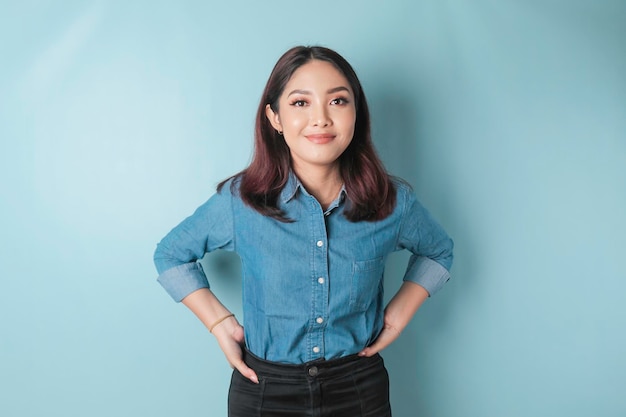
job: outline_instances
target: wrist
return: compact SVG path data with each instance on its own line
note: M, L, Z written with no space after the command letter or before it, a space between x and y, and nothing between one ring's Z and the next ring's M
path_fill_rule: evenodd
M229 313L219 318L210 324L208 327L209 332L213 333L213 330L231 317L234 318L235 315L233 313Z
M234 316L230 316L224 320L215 327L211 333L218 339L227 338L238 337L243 334L243 328Z
M384 329L391 330L398 334L399 336L402 332L402 328L399 327L386 321L384 323Z

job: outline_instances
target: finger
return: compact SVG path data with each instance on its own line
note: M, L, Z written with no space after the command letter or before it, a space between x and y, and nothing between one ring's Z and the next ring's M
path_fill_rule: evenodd
M363 357L370 357L377 353L377 350L376 350L371 347L369 347L362 350L362 351L358 353L358 356Z
M358 356L370 357L381 351L391 344L398 336L400 334L394 329L383 328L383 330L373 344L367 347L360 352Z
M243 376L247 378L254 383L257 384L259 383L258 377L254 370L253 370L246 365L242 360L235 365L235 367Z
M363 349L358 355L362 357L370 357L374 355L379 352L382 348L380 343L378 340L371 345Z

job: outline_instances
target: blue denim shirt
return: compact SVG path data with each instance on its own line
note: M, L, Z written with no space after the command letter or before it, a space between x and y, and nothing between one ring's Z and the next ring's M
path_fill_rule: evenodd
M417 200L409 186L396 180L397 202L393 213L383 220L372 222L350 222L343 216L345 189L325 211L293 174L279 197L279 206L294 223L284 223L262 215L248 206L238 197L236 183L233 192L230 182L169 233L157 246L154 258L159 275L158 280L175 301L179 301L192 292L209 285L199 261L207 252L219 249L234 251L240 256L242 264L243 306L243 323L247 348L256 355L269 361L298 364L321 358L331 359L357 353L376 339L383 326L383 275L386 258L392 252L407 248L412 253L404 279L421 285L432 295L448 280L452 257L453 242Z

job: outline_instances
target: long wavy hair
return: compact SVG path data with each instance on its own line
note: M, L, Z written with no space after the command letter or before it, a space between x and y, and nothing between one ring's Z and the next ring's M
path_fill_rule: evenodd
M290 151L283 138L272 126L266 115L266 104L277 114L279 100L287 83L298 68L314 59L329 62L343 74L348 81L355 96L356 117L354 135L350 144L339 158L340 173L346 189L347 203L344 215L349 221L374 221L384 219L393 211L396 201L395 187L376 152L371 139L370 118L366 99L360 82L353 68L343 57L333 50L319 46L297 46L284 53L273 68L262 95L256 115L254 153L250 165L244 170L220 183L217 191L231 178L239 178L239 194L244 202L262 214L284 222L291 221L278 206L278 198L288 179L291 168L291 160Z

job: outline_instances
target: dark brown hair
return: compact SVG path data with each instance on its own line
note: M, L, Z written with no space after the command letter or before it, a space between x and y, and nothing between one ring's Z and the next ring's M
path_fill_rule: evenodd
M295 71L303 65L313 60L319 60L329 62L339 70L347 79L355 96L356 117L354 135L350 144L339 158L340 173L345 185L348 203L344 214L349 221L374 221L384 219L394 210L396 198L395 188L376 152L371 140L369 111L362 87L355 72L349 63L335 51L321 46L298 46L289 50L278 60L271 73L266 85L257 111L255 129L255 144L253 158L249 166L234 176L240 179L239 192L243 201L262 214L283 221L290 221L278 206L278 198L288 179L291 168L290 151L283 138L272 126L266 115L266 107L268 103L274 112L278 112L279 99L286 85ZM219 191L230 178L217 185Z

